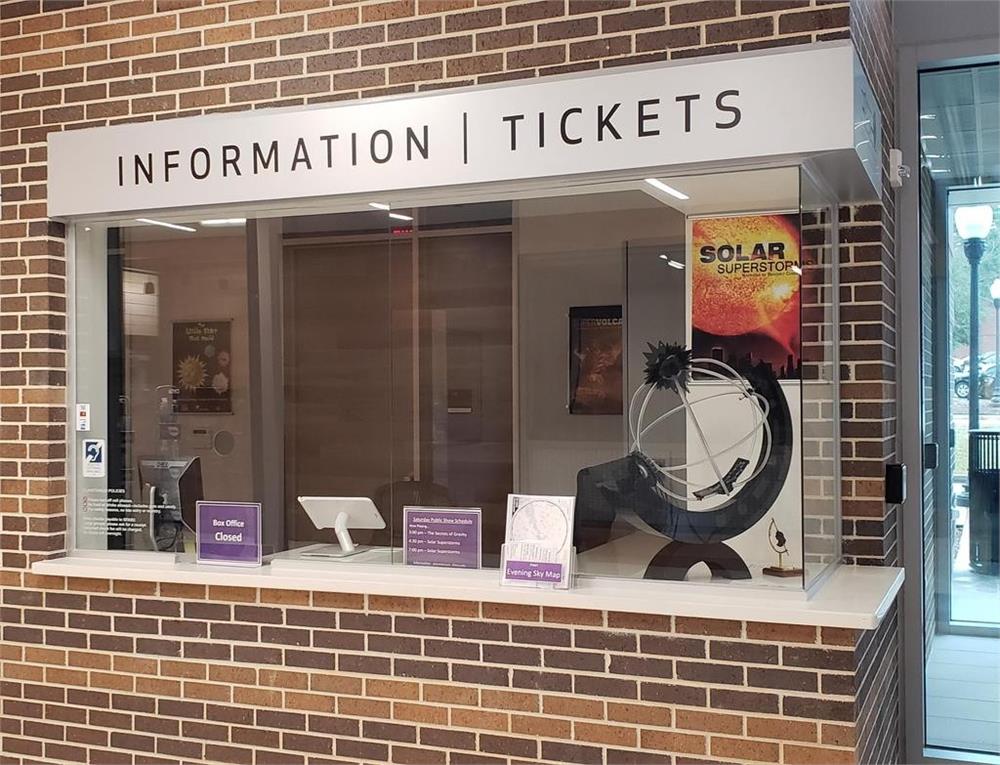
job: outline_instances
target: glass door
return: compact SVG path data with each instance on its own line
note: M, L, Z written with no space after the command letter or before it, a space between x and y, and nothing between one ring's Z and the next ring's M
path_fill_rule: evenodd
M919 187L920 217L922 402L923 471L922 475L925 745L940 755L992 761L1000 752L1000 466L1000 170L1000 106L997 64L924 71L919 81L920 157Z

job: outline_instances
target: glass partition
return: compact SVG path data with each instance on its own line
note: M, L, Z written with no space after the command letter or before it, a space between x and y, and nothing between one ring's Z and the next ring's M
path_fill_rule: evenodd
M77 424L74 454L77 510L74 520L76 548L91 550L114 549L194 554L193 528L196 503L207 497L252 502L256 494L251 461L255 432L251 404L251 353L247 239L243 219L208 225L133 221L128 226L77 225L75 366L77 402L87 408L86 425Z
M261 220L144 221L77 227L77 401L91 404L92 431L77 433L76 452L97 438L107 441L106 474L96 478L78 454L76 547L193 553L193 502L239 500L263 504L263 552L289 560L350 558L349 563L402 563L404 507L479 509L483 567L498 566L509 493L575 496L577 565L580 574L699 581L799 589L839 556L836 318L836 215L816 184L796 167L767 170L630 180L429 204L413 199L372 199L338 212Z
M801 173L800 216L802 227L801 272L802 374L802 471L803 539L805 582L807 587L819 578L841 556L839 498L841 449L839 434L840 417L838 391L839 384L838 239L838 212L836 206L811 175L803 169Z

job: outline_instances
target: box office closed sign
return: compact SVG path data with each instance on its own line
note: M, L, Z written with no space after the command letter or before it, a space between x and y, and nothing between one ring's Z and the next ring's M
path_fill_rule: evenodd
M197 507L197 558L199 563L209 563L229 565L260 566L262 561L261 528L261 505L257 503L229 502L198 502Z

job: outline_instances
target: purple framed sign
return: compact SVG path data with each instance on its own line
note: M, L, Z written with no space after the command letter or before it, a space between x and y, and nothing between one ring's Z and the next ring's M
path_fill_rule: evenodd
M407 506L404 510L404 537L403 541L404 561L405 565L476 569L481 567L481 508L442 508Z
M226 565L249 566L260 566L262 562L261 519L261 503L200 501L196 503L197 535L197 562Z

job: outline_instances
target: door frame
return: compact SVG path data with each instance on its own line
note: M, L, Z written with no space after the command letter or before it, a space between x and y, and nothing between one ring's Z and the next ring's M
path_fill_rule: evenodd
M901 509L901 549L907 574L903 589L903 633L900 642L900 695L904 761L908 763L1000 762L1000 758L987 755L970 755L925 747L925 686L924 583L922 489L923 479L922 354L921 347L922 321L897 321L897 362L898 436L902 461L911 467L907 472L907 499ZM913 171L897 194L898 226L896 240L897 287L896 317L920 317L922 309L919 200L919 107L918 88L920 71L944 67L997 61L995 36L944 43L899 47L897 59L896 141L903 154L903 160Z

